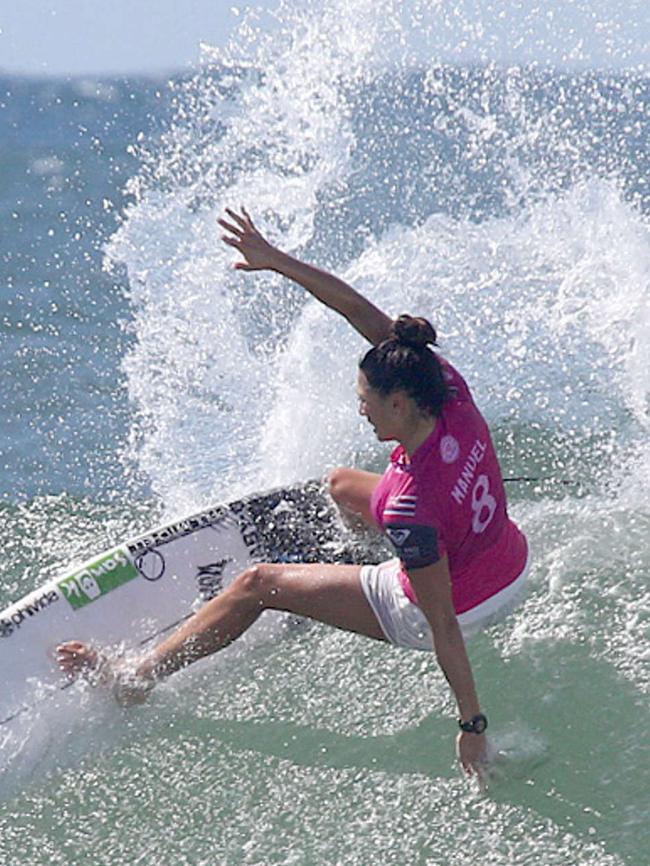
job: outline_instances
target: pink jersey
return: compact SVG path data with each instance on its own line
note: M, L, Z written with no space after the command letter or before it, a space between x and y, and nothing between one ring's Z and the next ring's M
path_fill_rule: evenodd
M452 583L453 600L456 612L461 613L481 603L510 584L524 569L527 557L527 543L524 535L508 517L505 492L498 462L486 422L474 403L466 383L457 371L440 357L446 381L452 390L452 397L445 405L433 432L409 459L401 444L392 452L390 464L372 496L371 507L374 518L391 540L402 562L401 581L406 595L413 601L417 601L406 570L431 565L447 553Z

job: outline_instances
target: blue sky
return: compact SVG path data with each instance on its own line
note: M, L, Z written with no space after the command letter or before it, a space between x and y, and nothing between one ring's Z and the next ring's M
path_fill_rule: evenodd
M231 10L238 3L221 0L0 0L0 70L51 75L144 72L156 73L185 68L197 62L201 40L216 45L224 45L238 19ZM257 6L257 2L249 2L246 6Z
M37 75L71 75L125 73L162 73L190 67L198 61L200 42L224 46L238 21L237 0L0 0L0 70ZM425 41L428 54L449 61L492 60L503 63L549 62L559 66L650 67L650 2L646 0L528 0L402 0L403 6L423 8L432 28ZM280 0L249 0L246 7L275 8Z

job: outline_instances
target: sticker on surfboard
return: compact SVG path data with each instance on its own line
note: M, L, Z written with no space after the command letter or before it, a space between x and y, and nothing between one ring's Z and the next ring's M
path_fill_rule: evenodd
M0 613L0 668L3 674L3 688L0 692L0 727L11 724L36 701L69 685L53 660L53 649L61 642L73 639L91 642L98 646L118 646L136 648L161 637L222 591L247 565L257 561L351 561L350 550L342 544L343 530L334 509L318 482L312 481L214 507L166 525L99 554L22 598Z

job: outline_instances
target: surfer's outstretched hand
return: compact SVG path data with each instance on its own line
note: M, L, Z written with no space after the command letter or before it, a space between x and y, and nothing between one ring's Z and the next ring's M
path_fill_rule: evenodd
M273 268L279 251L269 243L255 227L248 212L242 206L241 215L226 207L226 212L231 221L220 218L217 222L229 233L222 235L222 241L240 251L245 261L235 263L234 268L247 271L263 270Z

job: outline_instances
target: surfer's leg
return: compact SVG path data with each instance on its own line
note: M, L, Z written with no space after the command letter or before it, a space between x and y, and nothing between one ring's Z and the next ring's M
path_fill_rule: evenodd
M322 622L338 628L381 640L385 640L384 634L363 590L360 577L362 567L357 565L315 564L261 564L255 567L255 573L249 575L250 591L266 609L281 610Z
M330 474L328 481L328 487L330 494L344 515L358 517L376 529L376 524L372 516L370 508L370 498L381 478L380 474L344 467L339 467Z
M125 682L118 697L123 703L140 702L157 679L168 675L230 644L252 625L265 610L272 609L286 611L380 640L385 640L384 634L365 596L360 579L361 566L326 564L268 564L260 563L247 568L220 595L208 602L171 635L137 663L130 673L130 679L135 685ZM87 645L74 641L59 647L59 662L69 675L81 673L84 667L92 668L96 662L94 650Z
M165 676L230 644L252 625L264 610L271 609L287 611L383 641L384 634L364 594L360 580L361 567L352 565L288 564L257 564L243 571L226 590L205 605L175 632L151 652L138 667L138 674L147 678Z

